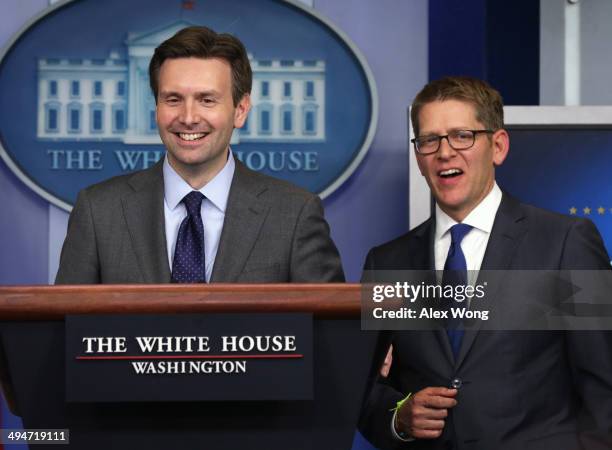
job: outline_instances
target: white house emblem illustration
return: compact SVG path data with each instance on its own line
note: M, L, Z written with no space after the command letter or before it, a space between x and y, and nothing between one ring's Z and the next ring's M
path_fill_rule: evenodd
M38 102L37 135L38 140L63 141L116 141L128 144L162 144L157 131L155 116L155 103L149 86L148 65L155 48L182 28L191 24L182 21L164 28L142 33L128 33L125 43L127 60L119 50L112 50L107 59L75 58L42 58L38 60ZM244 128L233 131L232 144L253 142L272 143L325 143L325 61L296 59L258 59L248 54L253 71L252 108Z

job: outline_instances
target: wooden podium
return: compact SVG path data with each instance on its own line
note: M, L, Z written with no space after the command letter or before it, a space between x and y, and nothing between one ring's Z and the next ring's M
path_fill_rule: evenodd
M350 449L362 401L373 369L378 363L373 363L377 334L360 330L360 286L348 284L219 285L120 285L0 287L0 374L5 397L13 412L22 417L24 428L66 428L70 430L70 448L97 449L143 448L154 449L332 449L337 450ZM71 403L66 401L64 319L66 315L125 315L206 314L211 313L311 313L313 317L313 400L285 401Z

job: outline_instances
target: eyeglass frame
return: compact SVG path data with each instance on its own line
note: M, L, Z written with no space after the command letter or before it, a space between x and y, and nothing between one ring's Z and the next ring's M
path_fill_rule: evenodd
M471 149L475 144L477 135L482 133L491 134L495 133L497 130L487 129L474 130L472 129L463 129L459 130L454 130L450 132L459 132L465 131L473 133L473 140L471 145L467 147L463 148L455 148L451 143L449 137L450 134L445 135L429 136L437 138L438 144L435 151L424 153L420 151L416 141L427 136L416 137L410 140L410 141L414 146L417 153L421 155L428 155L437 153L439 150L441 145L442 139L446 138L449 145L453 150L458 151L462 151Z

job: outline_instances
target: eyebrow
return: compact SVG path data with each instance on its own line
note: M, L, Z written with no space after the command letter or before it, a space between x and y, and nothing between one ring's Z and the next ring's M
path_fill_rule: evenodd
M173 91L161 91L158 93L158 97L160 98L164 98L172 96L182 97L182 95L177 92Z
M214 97L219 97L220 93L215 90L207 90L203 91L200 91L193 93L193 97L199 98L211 96ZM159 97L162 98L173 96L175 96L183 98L185 95L179 92L170 90L170 91L159 91Z
M208 97L218 97L221 95L220 92L219 92L215 90L207 90L205 91L197 92L193 95L197 98Z
M476 128L472 127L465 125L467 126L462 126L452 127L447 130L446 131L447 134L454 131L459 131L472 130ZM418 135L421 136L436 136L443 135L438 133L431 131L433 132L423 132L423 131Z

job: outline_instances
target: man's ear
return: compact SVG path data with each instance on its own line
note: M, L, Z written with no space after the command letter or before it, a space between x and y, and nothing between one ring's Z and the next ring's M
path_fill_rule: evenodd
M503 163L507 156L509 149L509 137L508 132L504 129L499 129L493 133L492 138L491 136L493 151L493 163L495 166L499 166Z
M235 109L234 120L234 128L241 128L246 121L249 111L251 107L250 94L246 93L239 102Z

